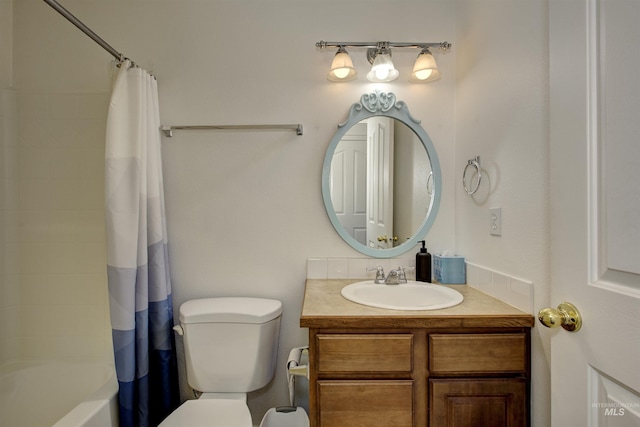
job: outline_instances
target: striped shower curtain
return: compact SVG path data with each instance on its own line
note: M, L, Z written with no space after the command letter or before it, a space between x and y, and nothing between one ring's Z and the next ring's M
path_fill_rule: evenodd
M156 425L178 405L177 373L173 332L173 312L167 250L167 239L161 162L158 96L156 79L143 69L132 67L129 61L123 61L115 81L108 113L106 140L106 178L107 266L112 330L116 369L119 385L120 427L143 427Z

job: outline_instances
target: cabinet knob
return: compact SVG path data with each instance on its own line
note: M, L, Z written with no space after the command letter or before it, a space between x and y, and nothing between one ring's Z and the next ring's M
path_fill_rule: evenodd
M538 313L538 319L545 327L553 328L561 326L566 330L570 332L577 332L582 327L582 320L581 315L577 308L572 304L567 302L562 302L556 309L552 308L547 308L541 309Z

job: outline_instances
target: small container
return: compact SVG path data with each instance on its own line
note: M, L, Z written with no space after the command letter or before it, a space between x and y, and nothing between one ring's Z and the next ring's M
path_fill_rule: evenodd
M462 284L466 283L466 269L465 258L461 256L448 256L434 255L434 277L437 282L444 284Z
M431 254L427 252L427 248L425 246L426 242L423 240L419 242L422 243L422 247L416 255L416 281L429 282L429 284L432 280L431 267Z

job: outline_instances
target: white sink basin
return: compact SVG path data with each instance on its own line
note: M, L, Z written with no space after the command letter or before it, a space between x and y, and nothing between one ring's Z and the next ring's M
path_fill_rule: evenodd
M410 281L405 284L394 285L376 284L370 280L350 284L343 288L341 292L342 296L348 300L360 304L373 307L398 310L431 310L451 307L461 303L464 298L458 291L439 285L423 282Z

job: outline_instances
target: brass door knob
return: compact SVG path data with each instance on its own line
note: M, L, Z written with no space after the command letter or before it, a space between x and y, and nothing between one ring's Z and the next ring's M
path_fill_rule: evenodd
M379 242L387 242L389 240L387 236L385 235L381 236L378 236L377 239Z
M538 314L538 319L545 327L553 328L561 326L566 330L570 332L577 332L582 327L582 319L579 311L573 304L566 302L562 302L556 309L552 308L545 308L540 310Z

